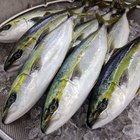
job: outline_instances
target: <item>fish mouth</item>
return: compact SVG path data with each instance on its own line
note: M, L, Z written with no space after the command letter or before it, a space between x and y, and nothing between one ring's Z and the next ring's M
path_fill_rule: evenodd
M6 71L10 68L12 63L8 61L6 61L4 65L4 71Z
M48 127L49 121L46 123L46 121L43 121L41 124L41 129L42 133L45 133Z
M13 67L11 66L18 67L19 66L20 68L21 62L19 60L13 61L15 60L10 59L12 60L7 60L4 65L4 70L7 71L11 68Z
M93 128L91 127L95 124L99 117L100 113L101 112L96 111L95 112L91 114L87 117L87 121L86 122L88 127L91 128Z
M2 123L5 124L6 124L5 121L7 117L8 112L8 108L4 108L2 114Z
M49 113L48 115L44 117L44 115L41 119L41 129L42 133L45 133L47 129L49 126L49 124L51 120L51 115Z

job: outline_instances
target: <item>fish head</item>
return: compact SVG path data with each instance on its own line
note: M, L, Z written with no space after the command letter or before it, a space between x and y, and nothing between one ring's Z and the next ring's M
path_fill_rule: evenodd
M10 122L8 121L7 120L7 119L9 115L10 112L12 111L13 113L13 109L11 110L11 106L13 108L12 106L13 106L16 100L17 96L16 92L12 92L9 97L4 107L2 114L2 121L4 124L8 124Z
M44 109L41 120L41 129L43 133L45 133L47 129L52 118L52 116L57 109L59 104L59 102L57 98L54 98L49 104L48 103Z
M11 33L14 27L13 26L11 23L7 23L7 24L2 26L1 28L0 26L0 40L1 42L5 42L9 40L12 36L11 37L12 34Z
M95 97L91 104L89 106L87 117L87 124L91 129L94 124L95 124L99 117L102 112L105 111L108 105L108 101L105 97L101 96L103 97L97 98Z
M19 57L20 59L23 53L23 50L21 49L17 49L19 48L16 49L13 51L12 52L8 57L4 64L4 70L6 71L10 68L13 63L19 60Z
M10 43L16 41L15 37L16 38L18 38L18 36L15 36L15 33L19 33L21 31L19 30L23 28L19 27L21 28L16 28L19 26L19 22L17 21L13 21L9 22L1 27L0 28L0 42L6 43Z
M8 31L11 30L12 26L12 24L8 23L7 24L2 26L1 28L0 26L0 35L3 35L7 33L8 35Z
M5 43L12 43L18 41L19 37L20 39L21 37L33 24L33 23L32 21L28 22L30 21L26 21L23 19L21 20L14 20L0 27L0 42Z

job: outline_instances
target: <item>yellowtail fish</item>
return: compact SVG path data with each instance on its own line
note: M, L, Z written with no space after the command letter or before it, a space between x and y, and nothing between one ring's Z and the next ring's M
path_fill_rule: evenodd
M125 46L117 51L111 58L107 63L102 70L98 80L96 84L93 89L90 99L87 118L87 125L93 129L95 129L103 126L111 121L119 115L127 106L132 100L135 96L140 86L140 36L129 43Z
M74 114L79 108L82 104L88 95L90 91L93 87L96 80L99 74L103 64L107 50L107 35L105 26L104 25L101 27L95 32L90 35L77 46L76 46L74 50L68 57L63 64L56 76L47 95L46 101L42 117L41 126L41 130L47 134L51 133L56 130L67 122Z
M51 81L62 63L69 48L72 39L73 29L73 20L74 19L70 18L50 33L45 37L42 40L35 48L29 57L29 58L23 67L21 71L15 80L13 84L9 93L9 97L3 110L3 116L2 114L3 120L2 118L3 123L8 124L16 120L22 116L32 108L34 104L38 101L45 91Z

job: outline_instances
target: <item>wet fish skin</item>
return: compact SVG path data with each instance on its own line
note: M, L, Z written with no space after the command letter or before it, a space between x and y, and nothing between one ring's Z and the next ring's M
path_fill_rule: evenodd
M32 106L37 102L44 92L54 76L61 65L69 48L70 43L72 39L73 25L73 20L70 18L65 22L60 25L54 30L45 37L36 47L31 54L29 58L25 64L23 68L15 80L13 84L9 93L9 97L3 110L3 121L6 125L14 121L19 118L32 108ZM69 32L69 34L66 33Z
M77 41L81 42L83 40L98 29L98 21L95 19L93 19L91 20L78 25L74 28L74 32L73 39L72 43L75 44L75 41L79 40ZM74 44L73 46L75 46Z
M78 109L82 104L86 98L88 94L92 88L100 72L102 66L104 62L105 55L107 51L107 43L106 30L104 26L101 29L94 33L90 35L77 46L76 46L74 50L68 57L63 64L61 68L57 74L53 82L49 92L47 96L42 117L41 126L41 130L47 134L51 133L66 123ZM86 84L87 82L88 80L88 85ZM87 85L85 88L85 84ZM92 72L95 71L95 73Z
M108 38L108 47L109 47L105 62L106 63L114 52L115 51L120 48L121 48L125 45L127 44L130 31L129 24L127 17L127 12L125 12L121 17L114 25L109 33Z
M116 52L107 63L102 70L98 80L97 81L96 85L94 86L90 100L88 111L87 120L87 125L93 129L99 128L108 123L120 114L126 107L135 96L136 93L140 85L140 74L138 70L140 67L139 63L140 59L140 37L137 37L137 38L129 43L121 49ZM135 80L135 85L133 84L134 82Z
M50 31L54 29L60 24L63 22L69 17L68 12L64 11L63 12L55 13L49 16L45 17L37 23L23 35L20 39L16 44L15 47L9 55L4 65L4 68L6 72L14 63L19 62L22 64L26 61L29 55L32 51L34 47L38 40L38 38L42 35L40 34L46 33L46 34L50 32Z
M46 9L44 8L38 8L40 9L35 9L26 13L21 15L5 24L0 27L0 42L5 43L13 43L19 40L25 32L31 28L37 21L39 21L40 18L46 13Z

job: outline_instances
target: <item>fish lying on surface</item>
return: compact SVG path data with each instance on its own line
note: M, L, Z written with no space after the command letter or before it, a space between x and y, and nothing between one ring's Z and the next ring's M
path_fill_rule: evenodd
M47 133L48 134L54 131L66 123L74 114L79 108L82 104L88 95L94 84L99 74L103 64L107 50L107 35L105 26L104 25L101 27L95 32L90 35L77 46L75 48L65 61L56 76L53 82L49 92L47 95L47 97L42 117L41 127L42 131Z
M90 100L87 118L87 125L93 129L99 128L108 123L118 116L126 107L135 96L137 91L140 86L140 36L136 38L136 39L129 43L125 46L117 51L111 58L107 63L102 70L98 80L97 81L96 85L94 86Z
M6 125L14 121L19 118L32 108L31 107L40 99L40 98L53 78L57 71L61 65L69 48L70 44L72 40L73 28L73 16L66 21L60 25L54 30L42 39L42 41L38 44L37 45L29 57L29 58L23 67L21 71L15 80L11 88L9 95L9 97L3 110L3 121Z

